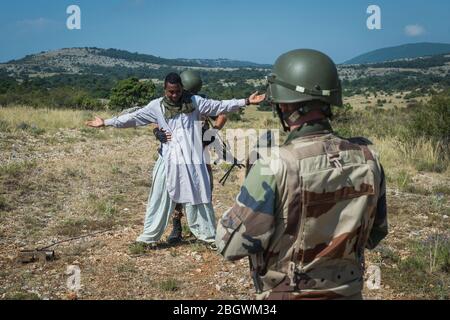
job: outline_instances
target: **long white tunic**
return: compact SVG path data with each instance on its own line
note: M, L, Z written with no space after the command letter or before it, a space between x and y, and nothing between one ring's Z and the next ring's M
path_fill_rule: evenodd
M200 115L216 115L236 111L241 107L245 106L245 99L217 101L203 98L199 96L193 96L192 100L195 110L188 114L180 114L170 119L164 119L164 107L161 102L162 98L151 101L148 105L132 113L106 120L104 125L119 128L125 128L148 125L156 122L159 126L172 134L172 141L162 145L162 154L166 167L166 178L167 188L170 198L177 203L187 203L193 205L211 203L210 179L208 174L202 144Z

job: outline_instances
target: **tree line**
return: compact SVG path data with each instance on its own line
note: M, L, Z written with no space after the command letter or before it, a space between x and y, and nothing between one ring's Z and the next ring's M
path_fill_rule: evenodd
M170 72L180 72L180 70L168 67L155 70L150 74L147 68L134 69L122 67L109 68L97 66L91 66L86 74L62 74L46 77L31 77L24 75L12 78L5 70L0 69L0 106L17 105L25 105L37 107L87 109L95 110L107 108L117 110L141 104L163 94L162 80ZM426 93L437 88L445 89L450 87L450 75L441 76L416 72L403 72L374 77L368 77L349 81L343 80L344 95L349 96L371 92L375 93L381 91L389 93L419 90ZM202 92L211 98L222 100L247 96L256 90L265 91L264 78L268 71L257 69L248 69L244 68L231 71L201 71L204 84ZM259 85L249 84L248 79L259 80ZM266 106L262 106L261 110L271 110ZM155 82L148 79L159 79ZM137 93L142 91L141 96ZM131 94L131 98L126 96Z

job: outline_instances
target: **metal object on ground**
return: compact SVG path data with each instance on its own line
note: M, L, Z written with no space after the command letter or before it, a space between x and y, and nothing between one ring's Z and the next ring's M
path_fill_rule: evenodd
M39 261L43 263L54 260L56 258L54 250L48 250L52 247L59 244L69 242L75 240L81 239L103 233L108 232L112 230L112 228L84 235L63 240L55 242L45 247L36 249L28 250L27 249L19 251L17 258L16 256L16 261L22 263L29 263Z
M17 260L18 262L23 263L30 263L38 261L42 263L44 263L48 261L51 261L55 259L55 252L52 250L22 250L18 253Z

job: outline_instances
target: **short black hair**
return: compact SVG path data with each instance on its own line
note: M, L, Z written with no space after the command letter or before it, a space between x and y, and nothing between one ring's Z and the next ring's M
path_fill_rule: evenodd
M182 82L180 75L179 75L176 73L172 72L167 75L164 82L164 88L166 88L168 83L173 84L179 84L183 87Z

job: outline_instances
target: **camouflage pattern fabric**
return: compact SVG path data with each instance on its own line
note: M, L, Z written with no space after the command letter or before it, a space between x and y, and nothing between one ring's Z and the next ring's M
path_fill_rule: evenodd
M364 144L352 143L336 136L325 126L319 125L313 130L306 126L290 135L286 144L279 148L279 156L273 153L266 159L259 159L250 171L233 206L223 217L218 225L216 240L219 252L227 259L235 261L249 255L259 299L342 299L360 296L363 286L364 264L364 248L374 248L387 234L387 221L384 174L381 165L372 151Z

